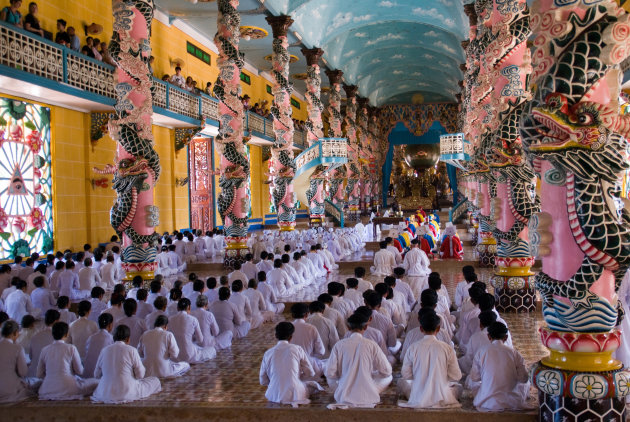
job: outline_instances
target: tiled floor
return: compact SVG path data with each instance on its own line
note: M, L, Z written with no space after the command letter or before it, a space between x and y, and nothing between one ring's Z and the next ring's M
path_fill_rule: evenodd
M162 380L162 392L146 399L125 406L148 408L165 408L174 407L183 408L187 406L218 408L246 408L255 409L284 407L267 402L264 396L265 388L259 385L258 378L259 367L264 351L275 344L273 332L274 324L265 324L260 328L251 332L246 338L235 341L231 349L220 351L215 359L207 363L194 365L188 373L178 379ZM511 329L515 347L522 353L529 365L538 360L546 353L539 340L537 331L542 322L540 313L529 315L504 315ZM89 400L61 403L44 402L32 400L19 405L28 408L45 408L58 406L77 407L92 406ZM452 296L456 285L462 279L460 273L461 265L453 265L447 270L442 272L442 278ZM394 409L399 398L393 383L382 395L382 403L376 409ZM321 392L312 397L312 403L304 407L311 409L324 409L327 404L333 402L332 392ZM291 298L291 301L300 300L313 300L326 285L323 279L318 288L313 288L305 291L298 297ZM455 412L470 412L472 408L472 398L466 391L462 400L463 407ZM328 281L343 280L351 274L347 271L328 276ZM481 279L487 281L491 270L478 270ZM394 367L395 378L399 377L400 363ZM535 405L534 390L531 390L531 402ZM377 282L376 278L369 276L370 281ZM279 322L284 317L277 317Z

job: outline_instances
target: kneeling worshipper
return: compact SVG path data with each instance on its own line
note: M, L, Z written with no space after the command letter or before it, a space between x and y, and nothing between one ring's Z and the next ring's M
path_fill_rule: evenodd
M431 273L430 266L430 262L425 252L419 248L419 242L417 238L414 238L411 242L411 249L406 254L401 267L405 269L407 274L407 281L410 286L414 296L418 298L424 288L427 279L426 277Z
M188 298L183 298L178 301L177 307L178 313L170 318L169 330L173 333L179 348L179 353L176 359L177 362L200 363L213 359L216 355L216 349L212 346L202 347L195 343L195 339L199 343L203 343L203 337L198 320L194 316L190 315L191 303Z
M260 384L268 387L265 396L271 402L291 405L296 408L300 404L306 404L310 403L309 397L314 391L323 390L319 384L313 381L303 381L303 379L314 377L315 373L308 357L302 347L290 343L295 329L294 325L289 322L280 322L275 329L275 335L278 342L275 346L265 352L262 361L259 377Z
M204 295L199 295L196 300L196 304L197 308L191 312L191 315L198 319L203 338L203 342L199 345L203 347L207 347L211 346L217 349L222 349L229 348L232 343L233 334L232 331L219 332L219 327L213 314L208 309L208 298Z
M130 328L124 325L118 325L115 330L113 337L114 343L104 348L99 357L95 370L95 377L101 379L92 397L92 401L115 404L129 402L142 399L161 391L161 384L157 377L145 377L145 368L136 349L129 346Z
M402 394L408 398L407 402L401 401L397 404L402 407L423 408L437 408L460 407L458 399L462 391L461 385L455 382L461 378L462 374L460 370L454 349L449 345L437 339L436 335L440 330L440 318L433 312L427 312L420 317L420 329L424 335L422 339L410 346L403 358L403 365L401 371L401 378L398 385Z
M470 375L470 381L480 383L479 388L475 395L473 403L477 410L484 411L524 410L530 408L526 402L529 390L528 373L524 360L520 353L506 344L508 337L508 330L504 323L496 322L488 326L488 336L492 343L478 352L475 356Z
M384 353L374 341L364 338L363 334L368 326L368 318L356 312L347 319L348 327L352 333L349 338L342 339L334 346L327 364L326 375L330 388L334 390L335 403L328 405L329 409L358 407L363 408L374 408L380 401L380 395L392 381L392 367Z
M138 346L139 354L143 359L143 363L146 369L147 376L151 376L163 378L181 376L191 368L189 362L175 362L179 355L179 349L174 335L168 331L168 317L165 315L160 315L156 319L153 329L143 333Z
M387 242L382 240L379 244L380 250L375 253L373 263L374 261L374 265L370 268L372 274L379 276L387 276L391 275L396 264L395 258L391 252L387 250Z
M20 328L18 323L12 320L7 320L2 325L0 329L0 333L2 337L0 340L0 380L0 403L12 403L22 401L35 395L41 381L36 378L27 378L28 369L26 357L23 348L15 343L19 335Z
M69 327L65 322L56 322L52 327L52 334L54 342L43 349L40 356L37 368L37 377L43 379L39 392L39 400L78 400L93 393L98 384L98 380L94 378L83 379L79 375L83 374L84 369L76 346L64 342L68 339Z
M325 369L326 363L322 358L326 354L326 350L316 327L304 320L308 317L308 306L303 303L296 303L291 308L291 314L295 320L293 321L294 331L291 342L302 347L309 358L315 374L315 378L321 377Z
M460 260L463 259L463 249L461 241L458 236L456 231L456 227L450 222L448 222L444 231L444 235L440 249L440 257L443 259L456 259Z

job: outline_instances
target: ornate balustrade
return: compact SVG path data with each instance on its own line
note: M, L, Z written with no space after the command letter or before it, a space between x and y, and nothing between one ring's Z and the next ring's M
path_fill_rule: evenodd
M113 66L91 58L12 25L0 21L0 64L47 80L43 81L33 78L30 82L75 95L81 95L72 88L98 95L89 99L109 105L113 105L115 96L114 85ZM218 101L205 94L196 95L171 84L154 78L153 95L153 104L159 114L162 110L185 117L181 120L199 120L202 116L219 122ZM245 116L245 130L273 139L272 121L248 111ZM306 132L296 131L294 137L294 145L304 149L307 144ZM46 83L47 81L58 82L58 86Z
M326 198L325 203L325 211L326 215L332 217L335 222L341 227L344 228L344 215L343 210L336 205L332 202Z
M467 212L468 208L467 206L468 202L468 198L464 198L464 199L452 207L452 208L449 212L449 220L450 222L454 222L458 220L461 216Z
M302 174L311 169L319 165L330 167L337 167L343 164L347 163L347 140L344 138L322 138L295 158L296 170L295 178L297 178Z

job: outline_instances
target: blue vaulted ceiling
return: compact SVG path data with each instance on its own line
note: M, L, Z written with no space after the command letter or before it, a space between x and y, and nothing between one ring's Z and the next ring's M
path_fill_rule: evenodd
M372 105L419 102L452 102L459 89L456 83L464 77L458 66L465 61L464 52L460 44L468 35L468 20L463 12L462 0L241 0L239 11L255 9L263 5L271 15L290 15L295 21L290 30L291 52L302 60L291 65L291 74L305 72L305 61L299 51L300 43L309 48L318 47L324 50L324 64L330 69L341 69L344 73L344 83L359 86L359 95L369 98ZM178 17L212 40L216 31L216 2L193 4L179 0L156 0L157 5L165 12ZM263 57L271 52L271 36L261 40L241 41L241 48L247 60L260 69L271 68ZM259 26L270 31L263 14L242 15L242 24ZM300 92L304 89L303 82L293 81Z

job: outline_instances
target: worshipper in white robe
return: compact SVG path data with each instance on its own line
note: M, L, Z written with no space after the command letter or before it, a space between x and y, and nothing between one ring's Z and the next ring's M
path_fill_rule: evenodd
M84 379L80 377L84 370L79 353L75 345L64 342L68 338L69 326L63 322L56 322L51 329L54 342L43 349L38 362L37 377L43 380L38 392L40 400L76 400L81 399L85 396L92 394L98 384L98 380L91 378Z
M333 296L327 293L322 293L324 294L319 295L317 300L325 304L325 309L322 314L333 323L337 331L339 338L343 338L346 334L347 330L346 322L344 316L337 310L332 307L333 300L334 300Z
M506 344L508 337L508 330L504 323L496 322L488 326L488 336L492 343L476 353L470 375L471 382L479 383L479 388L476 392L473 403L477 410L482 411L520 410L529 408L526 402L529 390L528 373L524 360L520 353Z
M210 311L216 320L219 327L219 331L222 333L229 331L233 332L235 338L242 338L246 336L250 328L249 322L242 317L241 314L233 303L229 301L231 293L229 288L225 287L221 287L219 290L219 300L211 304L209 308Z
M365 338L373 341L376 343L386 356L389 362L393 365L397 362L397 358L387 346L384 338L382 332L370 326L373 320L372 316L374 312L370 308L366 306L361 306L356 309L354 313L358 313L362 315L368 319L368 326L363 336ZM344 338L348 338L353 332L347 332Z
M168 300L164 296L160 296L155 299L153 306L153 311L147 315L144 319L146 328L154 326L156 318L160 315L166 315L166 311L168 304Z
M266 273L261 271L257 273L258 281L258 290L262 295L265 300L266 304L266 309L276 314L281 314L284 310L285 306L283 303L279 303L274 289L268 284L266 274Z
M89 300L91 304L91 311L88 318L96 323L98 320L98 316L107 308L107 304L103 300L105 292L103 288L99 286L97 286L92 289L91 294L91 299Z
M137 347L141 336L147 329L144 319L137 316L137 301L130 298L123 301L123 308L125 316L115 322L115 327L119 325L126 325L130 330L130 334L129 345L133 347Z
M165 246L157 246L158 252L156 256L156 262L158 263L158 267L155 271L155 275L162 275L166 277L176 274L175 270L171 268L170 257L168 251L168 246L164 245Z
M391 252L387 251L387 244L384 240L379 243L380 250L375 253L373 261L374 265L370 269L373 274L379 276L388 276L393 273L393 269L396 265L395 259Z
M250 328L251 330L252 318L252 312L250 303L248 298L242 294L243 288L243 284L241 280L235 280L232 284L232 292L229 301L235 305L235 307L241 315L242 318L250 323Z
M79 270L78 274L79 284L79 288L83 297L89 297L91 291L95 286L99 286L101 282L101 277L98 271L92 267L93 263L91 258L86 258L84 261L84 266Z
M347 255L344 250L343 250L336 234L332 234L329 239L327 243L327 249L329 253L331 253L334 261L338 261L342 259Z
M360 293L364 293L364 292L373 288L372 284L368 281L362 278L366 275L366 270L363 266L359 266L354 268L354 276L358 281L358 289Z
M267 272L273 269L273 263L272 263L267 259L268 255L267 251L263 251L260 255L260 262L259 262L255 265L260 273L260 271Z
M64 261L60 261L55 264L55 269L49 276L48 284L51 291L59 293L59 287L58 278L60 274L64 271L65 267L65 263Z
M316 272L317 277L321 277L325 276L331 270L325 267L325 263L321 255L317 253L317 247L318 246L314 245L310 247L310 252L306 255L312 262Z
M404 309L405 312L410 312L416 302L416 297L410 285L403 280L405 273L405 269L401 267L395 267L394 270L394 284L391 286L397 294L402 296L405 302Z
M295 252L293 255L293 261L289 264L295 271L305 287L313 283L315 279L314 275L310 272L308 267L304 260L299 252Z
M241 267L241 271L245 274L247 278L243 280L243 282L248 281L252 279L257 279L257 275L258 271L257 266L253 262L253 254L249 253L245 255L245 261Z
M306 353L310 360L314 370L316 379L322 376L325 369L326 362L322 358L326 354L326 350L316 327L304 321L308 316L308 306L303 303L296 303L291 308L291 313L294 319L293 323L295 330L291 342L302 347Z
M59 296L57 300L57 309L60 314L60 321L65 322L70 325L78 318L75 313L70 311L70 297L63 295L65 296Z
M113 343L113 338L111 334L113 327L113 317L109 313L104 313L98 316L98 324L99 330L87 339L86 346L85 357L83 361L84 367L83 378L90 378L94 377L94 371L99 357L102 350Z
M383 299L381 295L376 292L369 292L366 296L365 303L373 312L370 326L378 330L382 333L388 348L395 349L399 349L401 345L396 336L396 330L391 319L387 317L384 313L379 312Z
M267 281L268 285L272 288L276 296L280 297L288 295L294 292L294 284L289 278L286 271L283 270L283 264L281 259L274 259L274 268L267 273Z
M233 267L234 269L228 276L228 277L230 284L234 282L236 280L241 280L241 282L246 282L249 280L248 276L240 269L242 268L240 263L236 262Z
M312 378L315 374L309 359L302 347L290 343L295 330L294 325L289 322L281 322L276 326L275 333L278 343L263 355L259 377L260 384L268 387L265 396L271 402L291 405L296 408L299 404L307 404L311 402L308 398L313 391L322 389L319 385L312 381L303 381L303 379Z
M38 380L26 378L28 370L27 365L27 360L22 347L15 343L19 334L19 327L18 323L12 320L6 320L0 328L0 333L2 337L0 340L0 380L0 403L10 403L19 402L35 395L36 389L39 385Z
M203 347L214 347L217 349L225 349L230 347L232 343L233 332L228 330L229 331L220 332L219 327L213 314L208 309L208 301L206 296L199 296L196 301L197 309L191 311L191 315L197 318L203 336L203 340L200 345Z
M482 295L486 294L485 285L481 282L475 282L470 288L468 301L464 302L467 310L461 309L459 321L459 327L455 335L456 341L461 345L466 345L472 335L476 331L473 325L478 326L478 316L480 312L478 305L478 302Z
M267 303L263 295L258 289L258 282L254 279L250 279L248 283L248 288L242 291L242 295L248 299L250 306L252 315L251 318L251 329L258 328L263 322L272 321L275 314L276 313L267 309Z
M459 358L459 366L463 373L468 374L471 370L474 358L479 351L487 346L491 343L488 337L487 328L495 322L497 318L495 313L491 311L486 311L479 314L478 317L481 329L482 330L472 335L466 345L460 346L460 350L464 352L463 356ZM472 384L468 384L472 388Z
M464 279L463 281L459 282L456 286L455 296L454 300L456 308L460 310L465 299L469 297L468 294L468 290L477 279L477 275L475 273L474 267L467 265L462 268L462 272Z
M364 301L362 294L358 289L358 280L355 278L346 278L346 289L344 295L344 300L350 303L353 310L358 307L363 305Z
M461 407L458 399L462 392L462 386L456 383L462 376L456 357L455 351L452 347L437 339L436 335L440 328L440 319L434 312L425 314L420 318L421 330L425 336L409 348L403 358L403 365L401 371L401 378L398 384L399 390L408 401L399 401L399 406L417 408L438 408Z
M178 313L169 319L169 329L174 335L180 350L176 360L177 362L200 363L213 359L216 355L216 350L214 346L209 346L203 347L199 345L203 343L203 337L198 320L194 316L190 315L191 304L189 299L185 298L179 300L177 309Z
M350 301L346 301L343 296L345 293L345 287L343 284L336 282L330 282L327 286L327 290L328 294L332 296L333 300L330 306L340 312L344 319L353 313L354 309L353 305Z
M478 321L478 316L481 312L488 311L494 312L497 318L496 321L502 323L507 326L506 322L499 314L494 307L495 303L495 295L485 292L478 298L477 308L467 314L467 320L465 321L468 329L469 335L467 341L476 333L480 331L480 327ZM506 346L513 347L511 334L508 330L508 338L506 342ZM467 342L462 344L467 344Z
M136 349L128 345L130 331L128 327L121 325L116 328L113 338L114 343L104 348L98 359L95 370L95 377L100 378L99 383L92 397L92 401L116 404L129 402L145 398L162 390L159 379L155 377L145 377L145 368Z
M30 360L27 377L36 377L37 373L37 365L42 349L53 342L52 331L52 326L54 323L59 321L60 315L58 311L54 309L49 309L44 316L44 327L32 336L29 346L25 351Z
M168 317L165 315L159 315L155 322L154 328L143 333L140 339L138 347L139 354L146 369L146 375L162 378L168 378L181 376L191 368L189 362L177 362L176 360L179 354L179 350L176 339L172 333L168 331Z
M118 266L115 261L115 257L112 255L108 255L106 259L106 263L102 265L100 269L101 283L101 287L108 291L112 291L114 287L119 281L123 277L119 271Z
M215 256L217 253L213 236L213 233L210 231L206 231L206 235L204 237L204 246L205 254L207 258L211 258Z
M91 312L91 303L88 301L81 301L78 305L78 312L79 318L72 323L69 327L68 343L74 345L78 351L82 361L85 361L86 346L88 338L98 331L98 324L88 318Z
M406 254L401 267L405 269L407 274L407 280L415 296L418 297L422 291L426 288L426 278L431 272L430 267L430 262L425 252L420 249L418 239L416 238L411 241L411 249Z
M34 335L39 331L39 327L36 326L36 321L34 317L30 315L25 315L22 319L20 323L20 332L16 343L22 347L25 351L29 349L31 341Z
M327 406L331 408L342 408L355 407L372 408L380 402L380 395L392 381L392 368L387 358L376 343L363 337L363 334L367 328L368 320L365 316L356 313L348 318L348 327L352 333L349 338L341 340L334 346L327 364L326 377L330 388L334 390L334 397L337 403Z
M26 292L27 288L26 282L22 280L18 280L15 285L16 289L6 298L5 307L10 318L16 321L20 321L24 315L30 314L37 318L41 314L40 310L34 307L32 303L31 298Z
M52 291L44 286L45 280L44 276L38 275L33 281L35 288L30 294L31 298L31 302L33 307L40 310L43 315L47 310L52 309L56 306L56 301L52 292Z
M176 251L176 246L173 244L169 246L168 256L169 258L169 265L172 274L178 274L184 272L187 268L187 263L183 262L182 258Z
M393 245L393 239L392 237L388 237L384 240L388 243L387 244L386 250L390 252L394 257L396 264L396 265L400 265L403 261L402 255L398 249Z
M304 279L300 275L291 264L290 255L285 254L281 256L282 264L282 268L287 274L288 278L292 283L291 289L294 291L298 291L304 287L306 283Z
M407 351L412 345L424 338L424 334L421 332L419 321L424 314L431 313L436 313L441 320L441 324L444 322L440 315L435 312L434 306L427 306L419 309L411 320L415 320L416 322L413 327L408 330L405 336L404 342L402 346L400 355L403 359ZM454 346L450 336L444 331L440 330L436 335L437 339L454 348Z
M43 286L48 287L46 281L47 281L46 274L46 266L43 264L38 264L35 271L29 275L25 281L27 282L27 294L31 294L36 287L34 283L35 278L40 277L44 277L45 282Z
M154 309L154 305L147 303L148 293L147 289L139 289L136 295L137 309L136 316L144 320Z
M309 304L309 315L305 321L309 324L313 325L317 330L319 334L325 349L325 352L322 357L324 360L328 358L333 347L339 340L339 335L335 327L334 323L323 315L326 308L325 304L318 301L314 301Z
M333 255L327 249L327 244L324 243L324 245L318 244L317 247L317 251L322 257L326 265L329 271L337 270L339 267Z

